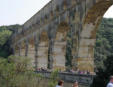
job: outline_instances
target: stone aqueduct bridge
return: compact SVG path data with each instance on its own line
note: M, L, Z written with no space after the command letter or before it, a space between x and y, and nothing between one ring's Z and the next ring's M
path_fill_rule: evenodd
M72 52L73 57L72 62L73 67L77 68L81 70L86 70L93 71L94 69L94 47L96 38L96 34L97 28L104 14L107 10L113 3L113 0L51 0L50 2L37 13L32 17L24 24L23 24L22 28L17 31L12 37L12 44L11 46L15 55L23 56L27 56L31 58L32 58L32 62L33 66L38 67L43 67L51 69L55 69L57 68L61 69L65 69L65 65L66 59L65 61L66 48L66 44L67 40L71 40L67 37L67 32L71 32L71 39L73 43Z

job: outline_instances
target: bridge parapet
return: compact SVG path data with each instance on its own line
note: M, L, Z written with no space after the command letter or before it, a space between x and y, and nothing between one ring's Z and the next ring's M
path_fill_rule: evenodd
M72 83L76 81L77 80L81 86L82 85L88 87L92 84L94 76L95 75L86 75L76 74L63 72L60 72L58 75L58 77L66 82L68 82ZM49 78L50 80L51 72L43 71L37 71L37 73L42 75L46 78Z

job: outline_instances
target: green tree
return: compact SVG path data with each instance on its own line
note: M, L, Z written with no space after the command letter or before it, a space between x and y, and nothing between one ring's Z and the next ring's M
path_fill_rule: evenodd
M50 78L49 82L48 87L55 87L55 85L56 85L59 78L58 75L58 70L54 70L56 71L53 71L50 77Z
M11 54L10 45L9 41L12 34L16 32L17 32L18 29L21 28L21 25L16 25L18 24L14 25L6 26L1 26L0 29L0 56L3 57L7 57Z
M106 87L106 86L109 81L109 78L112 74L113 76L113 55L109 56L108 56L106 60L104 62L104 67L105 65L104 69L100 68L98 68L97 76L94 78L94 81L92 87Z
M0 46L2 46L6 43L10 36L12 32L8 30L4 30L0 32Z
M96 76L93 83L92 87L106 87L107 82L108 84L109 76L112 75L113 75L113 66L112 68L113 64L113 19L108 19L104 18L101 23L100 25L97 33L97 37L95 49L95 56L94 54L95 58L96 72L97 70L96 75Z
M113 47L113 19L109 19L103 18L103 19L98 29L97 35L96 38L96 42L94 55L96 68L104 68L104 64L103 63L105 59L106 61L107 56L109 56L113 54L113 49L112 51Z
M10 55L8 59L0 58L0 87L44 87L44 86L40 84L42 80L42 78L41 80L42 76L38 74L33 71L29 67L30 61L29 63L29 58L23 57L11 56Z

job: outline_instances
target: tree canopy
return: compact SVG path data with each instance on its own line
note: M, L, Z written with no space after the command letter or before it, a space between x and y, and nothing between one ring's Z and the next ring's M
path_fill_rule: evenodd
M8 26L1 26L0 29L0 56L3 57L8 57L10 54L11 53L9 49L10 49L10 43L8 43L8 39L9 40L11 35L18 29L22 26L20 25L12 25Z

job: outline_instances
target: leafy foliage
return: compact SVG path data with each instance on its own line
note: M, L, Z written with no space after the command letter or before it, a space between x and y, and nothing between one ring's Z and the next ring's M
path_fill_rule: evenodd
M11 31L7 30L4 30L0 32L0 46L3 46L9 38L11 34Z
M96 71L97 76L96 76L92 85L92 87L106 87L107 84L109 80L110 75L113 75L113 19L105 19L105 17L102 21L100 27L99 25L99 29L97 33L97 37L95 49L95 60L96 70L97 72Z
M30 64L31 66L29 58L17 56L9 56L8 59L0 58L0 87L55 87L56 83L57 85L58 75L58 70L54 71L51 75L51 78L50 79L46 79L40 74L38 74L31 69L33 68L29 68Z
M97 68L104 68L105 67L103 62L107 59L107 56L109 56L113 54L113 19L106 19L104 18L101 23L98 30L97 35L96 43L95 48L95 52L94 56L95 60L95 64Z
M0 58L0 86L3 87L43 87L40 83L42 79L41 80L42 76L38 74L33 71L28 67L29 65L29 58L23 57L9 56L9 57L8 59Z
M50 77L51 78L49 82L48 87L55 87L55 86L57 83L58 78L59 80L58 75L58 70L54 70L56 71L53 71Z
M106 60L105 60L103 64L104 64L104 69L102 68L98 68L97 76L94 78L94 83L93 81L92 87L106 87L106 86L109 81L109 78L112 74L113 76L113 55L109 56L108 56Z
M10 49L10 45L9 44L11 43L8 43L11 35L15 32L18 30L16 29L18 29L22 26L18 25L11 25L9 26L1 26L0 29L0 56L3 57L7 57L11 54Z

